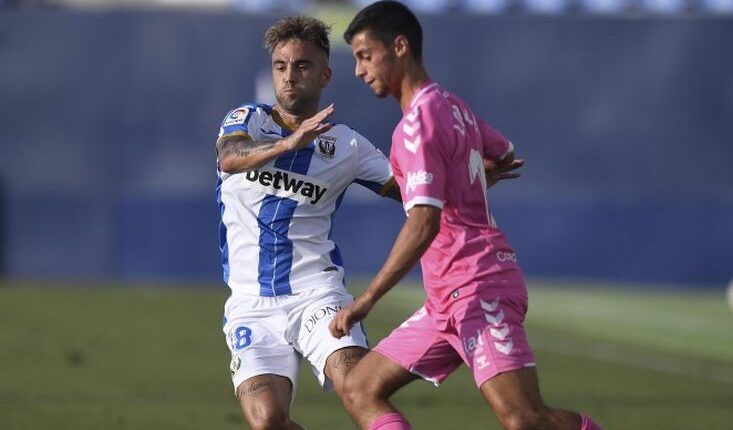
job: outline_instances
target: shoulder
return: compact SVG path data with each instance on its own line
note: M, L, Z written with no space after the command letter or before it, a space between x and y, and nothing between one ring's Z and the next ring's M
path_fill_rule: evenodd
M432 122L436 125L440 125L444 123L439 118L451 117L453 114L453 108L449 97L444 96L443 91L436 90L425 95L403 118L409 120L412 118L418 118L422 121L427 121ZM451 94L445 93L449 96Z
M240 125L249 122L251 119L264 116L271 116L272 112L272 107L266 104L252 103L246 103L241 105L240 105L235 108L228 111L223 121L222 126Z
M324 134L333 136L340 140L345 144L356 147L366 145L373 146L370 141L356 130L345 124L341 123L336 123L330 131Z
M238 135L249 136L251 127L255 129L263 124L272 113L272 108L268 105L253 103L245 103L233 109L229 110L220 124L219 137L234 135Z

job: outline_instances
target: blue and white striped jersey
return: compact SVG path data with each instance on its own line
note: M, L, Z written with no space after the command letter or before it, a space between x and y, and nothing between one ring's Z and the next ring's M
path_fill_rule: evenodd
M337 246L332 239L333 218L349 185L355 182L383 195L394 183L388 159L364 137L345 125L338 124L303 149L285 154L258 169L236 174L227 174L218 169L217 197L221 216L220 239L224 279L235 295L242 294L266 296L275 296L327 286L337 270L343 276L342 260ZM228 113L222 123L219 136L240 135L256 141L278 140L290 134L270 105L246 104Z

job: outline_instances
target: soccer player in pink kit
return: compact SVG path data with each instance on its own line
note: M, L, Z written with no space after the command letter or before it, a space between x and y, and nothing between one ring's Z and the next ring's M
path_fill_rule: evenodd
M526 285L514 252L492 218L485 193L484 157L503 167L512 164L514 157L512 144L473 113L465 103L430 80L421 60L422 33L419 22L403 4L391 1L382 1L364 8L353 20L344 35L356 58L356 75L367 83L378 97L394 96L401 105L403 117L393 133L390 161L403 198L407 219L385 264L363 293L339 313L330 326L333 335L339 337L348 333L352 325L365 318L378 299L393 287L420 258L427 297L424 306L381 342L352 370L346 381L345 405L360 428L387 430L411 429L409 423L388 400L395 390L420 377L438 385L463 362L468 366L481 393L506 429L600 429L587 415L547 407L541 400L534 360L523 326L527 305Z

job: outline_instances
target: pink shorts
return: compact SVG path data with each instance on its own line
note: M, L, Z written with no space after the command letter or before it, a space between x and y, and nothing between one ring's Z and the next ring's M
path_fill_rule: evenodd
M535 359L527 340L523 325L527 307L527 295L516 295L506 296L489 291L476 295L455 298L447 313L434 315L423 306L373 349L409 371L433 383L437 386L463 362L472 370L477 387L500 373L521 368L535 366Z

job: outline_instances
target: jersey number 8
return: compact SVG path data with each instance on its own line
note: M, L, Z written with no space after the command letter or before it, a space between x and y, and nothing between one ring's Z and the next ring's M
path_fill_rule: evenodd
M234 350L240 350L250 345L252 341L251 336L252 332L250 328L244 326L240 326L235 329L232 333L232 346Z

